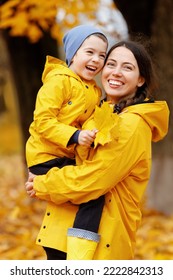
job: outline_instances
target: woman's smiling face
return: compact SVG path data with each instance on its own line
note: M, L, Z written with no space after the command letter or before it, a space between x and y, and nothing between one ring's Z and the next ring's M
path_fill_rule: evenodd
M124 46L119 46L112 51L109 56L103 69L102 74L102 84L107 95L107 99L112 101L112 103L117 103L124 99L130 98L134 97L138 87L142 86L145 82L144 78L140 76L139 69L137 62L133 54L129 49Z

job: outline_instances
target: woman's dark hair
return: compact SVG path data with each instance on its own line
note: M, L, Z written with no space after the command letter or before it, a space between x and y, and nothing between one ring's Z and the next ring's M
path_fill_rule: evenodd
M133 54L137 62L140 74L145 80L145 83L140 87L138 89L135 96L133 98L121 101L120 103L115 105L115 112L119 113L123 110L122 109L128 106L138 104L144 102L145 98L152 98L153 95L156 89L158 88L157 77L155 72L153 63L151 57L149 53L146 49L141 43L134 41L127 40L125 41L121 41L112 46L108 52L106 58L105 63L113 50L118 47L123 46L130 50Z

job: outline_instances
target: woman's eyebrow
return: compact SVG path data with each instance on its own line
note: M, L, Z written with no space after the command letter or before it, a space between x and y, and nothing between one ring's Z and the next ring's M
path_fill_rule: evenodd
M117 62L115 61L117 60L110 58L108 58L107 61Z
M122 64L127 64L132 66L134 67L136 66L132 63L127 61L123 61ZM112 58L108 58L107 61L117 62L117 60Z

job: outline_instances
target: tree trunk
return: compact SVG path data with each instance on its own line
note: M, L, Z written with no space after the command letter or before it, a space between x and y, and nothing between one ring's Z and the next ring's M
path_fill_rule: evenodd
M164 149L162 148L163 152L172 157L173 157L173 147L172 143L173 139L173 117L172 113L173 105L172 91L173 87L173 0L164 0L164 6L163 4L163 0L158 0L155 9L155 19L152 26L152 42L155 53L155 57L157 58L157 68L159 72L160 87L160 91L158 92L159 98L163 100L163 99L167 101L170 108L170 115L171 113L170 122L170 127L169 132L164 142L167 145L164 145ZM160 147L161 141L158 146L157 153L161 152L160 151Z
M33 44L30 43L27 38L23 37L13 37L9 36L7 32L3 31L3 36L6 43L9 55L9 60L11 65L11 69L16 89L19 108L19 118L21 126L22 133L23 139L23 148L25 145L25 143L29 136L28 129L33 117L33 112L35 105L35 101L37 93L39 89L42 84L41 80L42 72L44 67L46 56L47 55L57 56L57 42L51 38L50 38L49 34L45 34L43 38L37 43Z
M157 0L141 0L143 1L135 0L130 0L132 1L124 0L113 0L113 1L124 17L127 23L129 31L130 36L134 33L142 33L148 36L151 35L151 24L153 20L153 14L155 6Z
M152 40L155 53L155 57L157 58L157 62L160 79L160 84L159 99L167 101L170 109L170 120L169 131L167 137L163 141L159 143L154 145L154 155L152 176L150 181L149 196L149 206L155 208L168 214L173 214L173 195L172 197L173 189L173 171L172 173L173 167L173 114L172 116L173 104L172 92L173 86L173 4L172 0L158 0L155 9L155 19L152 26Z

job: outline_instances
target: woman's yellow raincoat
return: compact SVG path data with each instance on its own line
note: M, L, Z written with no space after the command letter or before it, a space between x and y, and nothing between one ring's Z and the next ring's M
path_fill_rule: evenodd
M34 112L34 120L30 127L30 133L31 135L26 144L26 155L27 165L30 167L37 164L42 163L57 157L61 157L65 156L70 158L74 158L74 149L75 145L71 145L67 147L68 142L72 135L79 129L81 129L83 123L90 117L94 110L96 105L100 104L101 90L96 84L94 80L84 82L84 81L70 69L67 66L63 61L53 57L47 56L46 62L42 77L43 85L38 93L36 103L36 108Z
M165 101L159 101L154 103L147 103L135 105L125 108L122 113L118 115L112 113L112 109L106 101L101 108L96 109L93 119L87 121L84 128L91 129L96 126L99 130L95 142L95 146L89 152L81 147L78 151L79 160L87 159L80 166L67 166L61 169L54 168L45 175L35 177L34 182L34 187L37 197L42 199L49 200L42 226L37 239L37 244L44 246L51 247L62 251L66 251L66 243L67 229L72 226L78 206L76 205L99 197L105 193L105 204L102 215L99 231L101 238L94 256L94 260L114 260L133 259L136 236L136 232L139 226L141 219L140 203L147 186L150 177L151 165L151 145L152 141L156 142L160 140L167 134L168 128L169 110Z

